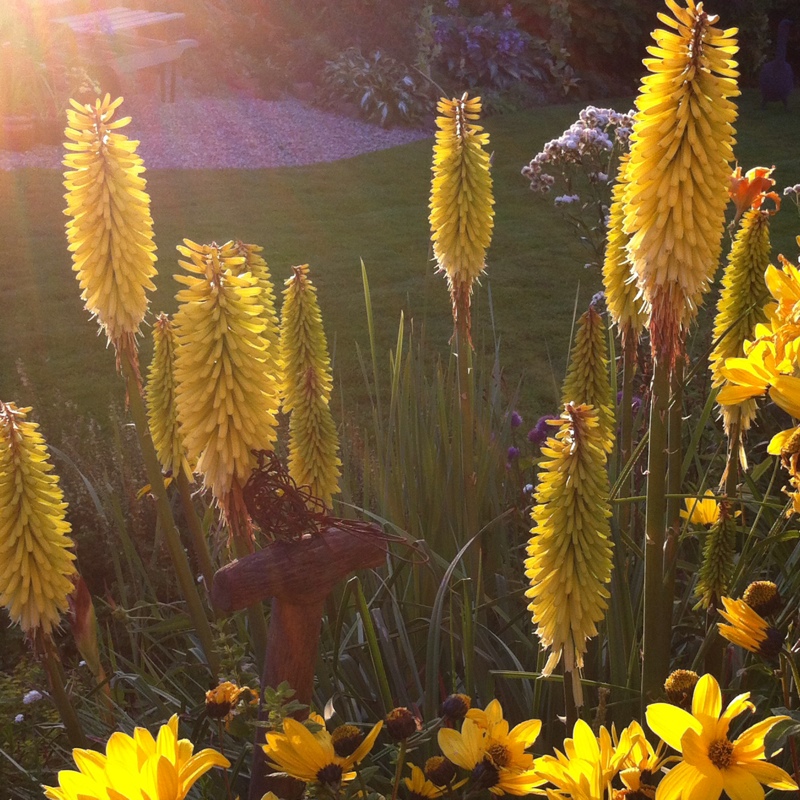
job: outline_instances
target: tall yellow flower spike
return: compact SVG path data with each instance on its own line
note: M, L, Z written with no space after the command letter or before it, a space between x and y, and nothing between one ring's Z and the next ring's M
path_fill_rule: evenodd
M454 319L458 322L458 314L466 314L465 324L469 330L469 307L472 284L485 269L485 255L491 241L494 221L492 186L489 154L484 148L489 144L489 137L477 123L482 106L479 98L468 99L466 92L461 99L441 99L438 104L437 130L433 156L433 174L430 204L430 220L434 253L439 271L446 273L452 299Z
M684 335L713 276L720 252L733 154L735 106L729 98L738 95L736 64L731 57L737 50L734 29L722 30L713 26L717 18L704 12L703 4L688 0L686 9L673 0L665 0L674 17L659 13L660 21L674 30L655 30L653 35L656 45L647 49L654 58L644 60L651 74L643 77L632 136L625 195L624 231L629 235L628 254L650 313L651 346L654 357L665 358L671 365L682 350Z
M242 272L248 272L252 274L261 290L259 301L262 308L261 318L265 326L263 336L267 343L267 371L274 376L276 388L282 382L283 365L280 355L280 324L276 308L275 290L268 264L261 254L264 248L257 245L236 241L222 245L221 252L227 256L233 255L245 259L240 268Z
M284 378L282 392L282 406L285 413L290 413L289 472L298 485L309 485L312 494L330 508L333 495L338 493L341 462L337 454L339 447L338 435L329 406L332 387L330 361L315 287L308 276L309 265L293 266L293 275L285 283L281 330L281 354L284 367Z
M597 624L604 616L610 594L605 585L610 581L612 568L608 497L609 487L606 467L605 436L596 410L592 406L567 404L558 422L559 430L542 449L542 454L549 459L542 464L532 515L533 523L524 567L531 586L525 594L531 601L528 607L543 647L552 650L542 674L550 676L563 655L565 672L571 673L576 706L584 705L579 672L582 667L588 639L597 634Z
M721 373L726 358L742 357L745 342L753 338L757 325L767 321L764 303L768 296L765 274L771 255L769 221L774 211L762 209L767 190L775 183L769 176L771 170L756 168L743 177L738 167L731 180L731 195L742 209L745 218L737 232L722 280L722 288L717 306L713 335L717 343L710 357L713 387L722 386L726 380ZM741 432L747 432L756 414L756 404L753 398L735 406L721 406L725 432L730 435L732 425L738 424ZM742 208L747 202L753 207Z
M25 419L31 408L18 408L14 403L0 403L0 605L7 607L11 621L19 625L26 634L33 634L39 629L47 636L59 623L60 617L68 608L68 597L73 591L72 576L76 574L69 523L65 519L66 505L57 476L53 473L46 444L36 424Z
M145 169L142 158L136 153L137 143L116 131L130 123L130 117L112 121L115 112L122 102L122 98L112 101L107 94L104 100L83 106L72 100L65 134L71 141L64 145L70 152L65 157L66 214L71 218L66 227L70 251L86 308L99 322L116 349L125 348L135 360L135 338L148 306L147 292L156 289L151 279L156 275L150 199L145 190L146 182L141 176Z
M191 481L193 472L186 456L185 446L179 428L177 409L175 398L175 344L173 327L168 315L162 313L156 319L153 329L153 356L149 369L146 390L146 399L150 432L162 469L166 472L175 474L182 468Z
M185 246L178 246L179 253L189 258L178 262L190 274L174 276L185 287L175 295L180 305L174 320L176 344L175 374L178 417L188 456L223 509L230 525L245 518L241 490L247 481L256 462L252 450L271 450L276 438L277 399L272 377L266 370L267 350L260 301L261 290L255 277L248 273L238 274L243 258L222 259L216 245L202 246L185 239Z
M607 451L612 451L615 435L615 418L609 372L609 363L606 330L602 318L592 305L580 318L562 393L562 404L570 403L574 405L586 404L594 407L597 411Z
M623 227L625 211L624 206L624 197L627 185L627 165L628 159L627 154L621 160L617 181L612 190L612 202L609 213L609 227L603 269L603 283L606 303L611 319L618 329L624 347L637 341L646 322L646 315L643 302L636 283L636 277L628 257L627 246L630 238L624 231Z
M107 742L105 755L94 750L74 749L73 755L78 771L62 770L58 775L59 785L55 787L44 787L44 795L51 800L107 800L111 798L133 800L183 800L199 778L214 767L228 768L231 764L222 754L210 748L195 754L192 742L186 739L178 739L178 717L174 714L167 724L161 726L156 737L145 729L137 727L131 736L121 732L113 733Z

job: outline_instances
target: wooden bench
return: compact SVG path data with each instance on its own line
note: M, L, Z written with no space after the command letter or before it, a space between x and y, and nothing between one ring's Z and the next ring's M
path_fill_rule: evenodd
M97 66L110 69L118 76L133 73L139 70L158 67L162 101L173 102L175 94L176 63L185 50L196 47L200 44L194 39L171 40L141 36L136 32L143 28L160 29L164 24L183 19L185 15L179 12L153 12L120 7L66 16L58 18L52 21L66 26L78 40L78 45ZM104 55L92 58L91 53Z

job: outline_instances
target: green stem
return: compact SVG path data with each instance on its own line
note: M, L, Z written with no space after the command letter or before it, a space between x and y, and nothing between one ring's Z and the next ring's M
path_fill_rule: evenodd
M42 636L44 651L43 665L48 675L50 687L50 696L59 713L65 728L70 743L73 748L88 748L88 743L79 719L66 691L60 659L54 643L49 635Z
M800 683L798 683L798 672L792 656L781 651L780 658L782 663L781 676L781 683L783 691L785 708L791 709L791 695L789 683L789 675L787 671L787 666L791 673L795 683L796 690L800 693ZM791 736L789 739L790 748L794 772L795 781L800 787L800 761L798 755L795 737ZM797 794L800 798L800 789Z
M664 594L671 610L674 595L675 575L675 568L681 525L680 513L682 502L680 498L681 493L682 473L683 392L684 360L679 357L671 376L670 405L668 415L668 453L667 458L668 470L666 506L667 539L664 552Z
M178 468L176 480L187 526L190 534L193 549L207 592L211 591L213 579L215 571L208 546L207 539L193 502L190 483L184 469Z
M619 446L620 462L617 474L621 474L630 459L632 452L633 426L633 413L632 409L633 393L633 379L636 372L636 342L632 332L628 332L624 340L623 351L622 396L620 414L620 425L621 425ZM629 504L624 504L619 508L618 517L620 530L629 531L632 510ZM633 472L632 469L629 479L621 485L619 497L626 497L633 493Z
M474 449L474 434L472 352L469 327L470 299L468 290L462 289L457 298L456 333L456 351L458 370L458 387L460 411L462 473L464 485L465 519L466 528L462 533L462 543L466 541L478 531L478 507L476 491L477 476L475 472Z
M670 381L669 360L660 358L655 360L651 391L651 402L649 432L648 475L646 496L644 601L642 692L641 700L643 707L659 695L668 672L671 631L671 607L667 603L664 588L664 563L663 554L665 535L668 413Z
M400 782L405 761L407 743L405 739L400 742L399 747L396 767L392 795L392 800L397 800Z
M186 553L181 542L179 533L175 525L158 458L150 436L145 407L140 391L138 372L125 349L120 349L119 356L126 383L130 412L134 422L151 491L155 497L157 511L179 585L185 600L212 675L215 679L219 670L218 656L215 649L211 627L195 583Z

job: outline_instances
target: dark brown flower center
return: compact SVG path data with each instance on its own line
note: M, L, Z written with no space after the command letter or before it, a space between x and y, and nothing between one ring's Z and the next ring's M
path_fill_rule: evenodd
M341 725L334 730L331 737L335 753L340 757L346 758L352 755L364 739L363 733L356 727L352 725Z
M713 741L709 747L708 756L713 765L719 769L725 769L731 766L733 762L734 745L726 738Z
M496 767L505 767L509 765L511 759L511 755L508 749L503 745L499 743L494 743L488 747L486 753Z
M499 781L499 773L498 769L490 760L486 758L475 766L471 774L471 778L474 782L476 786L482 789L488 789L496 785Z
M337 786L340 784L343 774L342 767L338 764L329 764L318 771L316 776L319 783L324 785Z

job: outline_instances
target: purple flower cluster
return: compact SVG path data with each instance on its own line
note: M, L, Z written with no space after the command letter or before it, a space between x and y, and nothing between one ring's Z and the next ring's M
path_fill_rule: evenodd
M478 16L469 16L460 9L458 0L447 0L445 7L455 13L432 16L434 42L439 46L438 65L461 84L471 88L475 86L505 88L523 77L531 77L533 68L530 58L530 52L532 40L529 34L519 29L512 15L511 6L507 5L500 15L490 11Z
M539 418L535 426L528 433L527 440L536 447L541 447L547 439L552 428L548 423L549 420L555 420L559 417L552 415L546 415Z
M522 174L530 180L532 190L545 194L551 190L556 178L551 174L553 169L562 170L566 167L582 166L587 168L590 183L607 183L609 176L602 169L615 145L623 151L629 149L629 139L633 121L633 111L623 114L614 110L588 106L580 112L579 119L558 137L546 143L543 149L522 170Z

